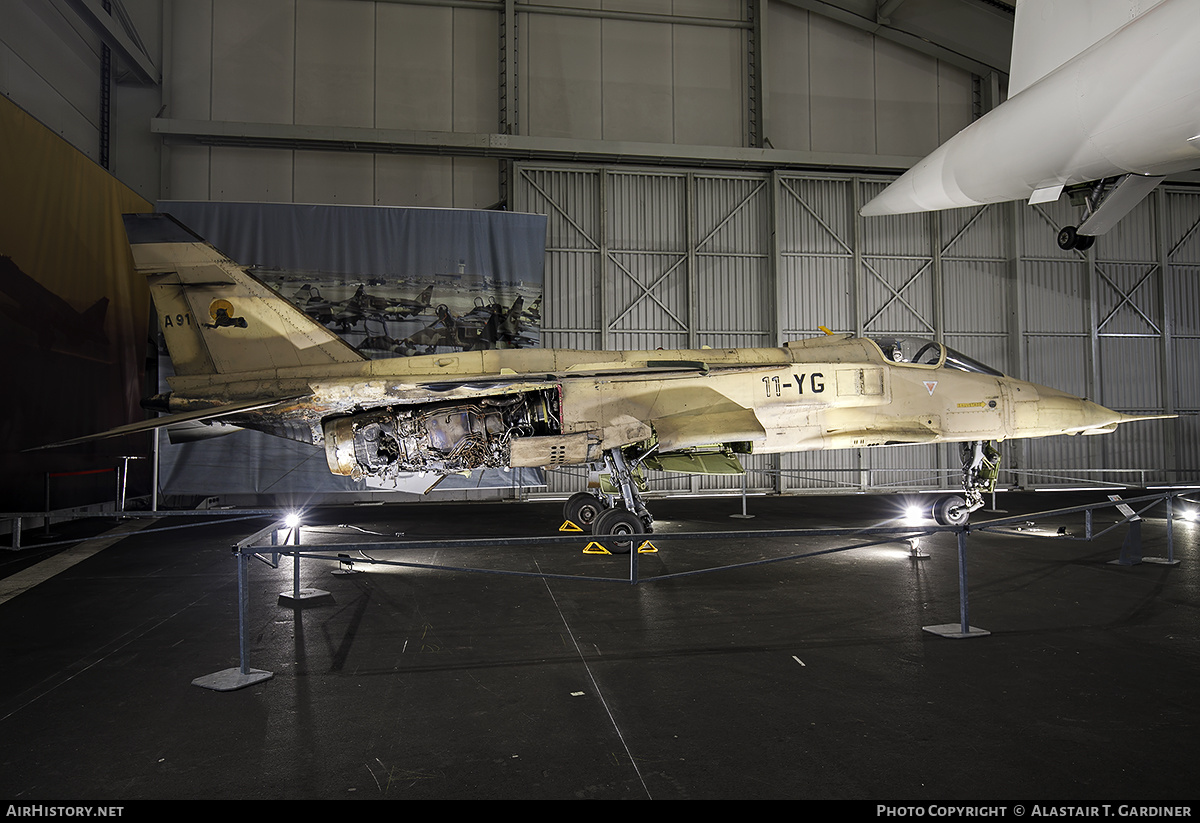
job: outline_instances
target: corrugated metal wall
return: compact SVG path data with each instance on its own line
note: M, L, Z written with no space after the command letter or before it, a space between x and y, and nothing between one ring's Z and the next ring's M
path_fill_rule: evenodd
M528 164L516 167L516 208L549 214L544 337L546 346L571 348L752 347L818 334L820 326L867 335L905 334L935 338L1007 373L1084 396L1124 412L1179 412L1180 420L1136 424L1104 437L1061 437L1010 444L1006 458L1013 479L1028 486L1077 485L1082 479L1155 484L1200 477L1200 387L1200 193L1159 190L1087 254L1061 251L1054 242L1058 226L1077 222L1067 200L1040 209L1008 204L940 213L864 219L856 211L887 181L845 176L644 170ZM751 457L748 488L784 490L953 486L958 447L941 446ZM698 491L740 489L740 478L661 480L657 486Z

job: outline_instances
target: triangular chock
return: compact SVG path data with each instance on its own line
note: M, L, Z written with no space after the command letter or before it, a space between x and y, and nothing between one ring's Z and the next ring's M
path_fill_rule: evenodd
M590 541L582 552L585 554L604 554L606 555L611 554L603 545L595 541Z
M571 521L566 519L563 524L559 527L558 531L563 532L582 532L583 529Z
M658 549L653 545L651 541L645 540L637 549L638 553L657 553Z

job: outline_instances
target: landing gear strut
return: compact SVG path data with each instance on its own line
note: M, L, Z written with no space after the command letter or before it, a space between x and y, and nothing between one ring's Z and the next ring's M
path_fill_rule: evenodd
M935 521L941 525L961 526L966 524L971 513L983 507L983 495L994 490L1000 464L1001 454L999 444L992 441L973 441L964 443L961 447L963 496L954 495L941 498L935 502L932 513Z
M642 500L634 475L639 465L653 450L638 457L630 464L620 448L605 451L604 460L613 484L618 492L611 501L608 496L599 496L585 491L572 496L563 508L566 519L598 536L613 536L609 548L616 553L626 554L631 550L634 536L652 532L653 517Z

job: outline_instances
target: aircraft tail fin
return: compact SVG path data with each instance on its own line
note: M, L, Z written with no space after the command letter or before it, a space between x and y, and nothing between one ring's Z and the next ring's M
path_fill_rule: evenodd
M433 285L430 285L423 290L417 298L417 302L425 307L429 307L431 305L433 289Z
M1074 57L1129 23L1158 2L1143 0L1018 0L1015 13L1008 97L1012 97L1044 77Z
M137 271L149 276L151 294L177 375L228 374L296 366L315 366L361 361L366 359L341 339L167 214L128 214L124 220Z

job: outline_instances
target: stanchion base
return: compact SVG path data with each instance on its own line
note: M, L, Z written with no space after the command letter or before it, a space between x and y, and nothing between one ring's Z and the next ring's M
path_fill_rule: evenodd
M735 513L730 515L731 518L744 519L751 519L756 516L752 514L739 514Z
M231 668L219 672L194 679L191 684L212 690L225 692L237 690L266 680L273 677L273 673L267 671L252 669L243 674L239 668Z
M909 558L913 560L920 560L927 559L931 556L921 548L920 541L916 538L910 538L906 541L909 548Z
M302 588L298 592L290 590L279 593L278 605L300 608L322 604L333 597L329 591L311 588Z
M963 633L961 623L953 623L922 627L923 631L940 636L959 639L975 637L981 637L990 635L990 631L984 630L974 627L969 626L968 631Z

